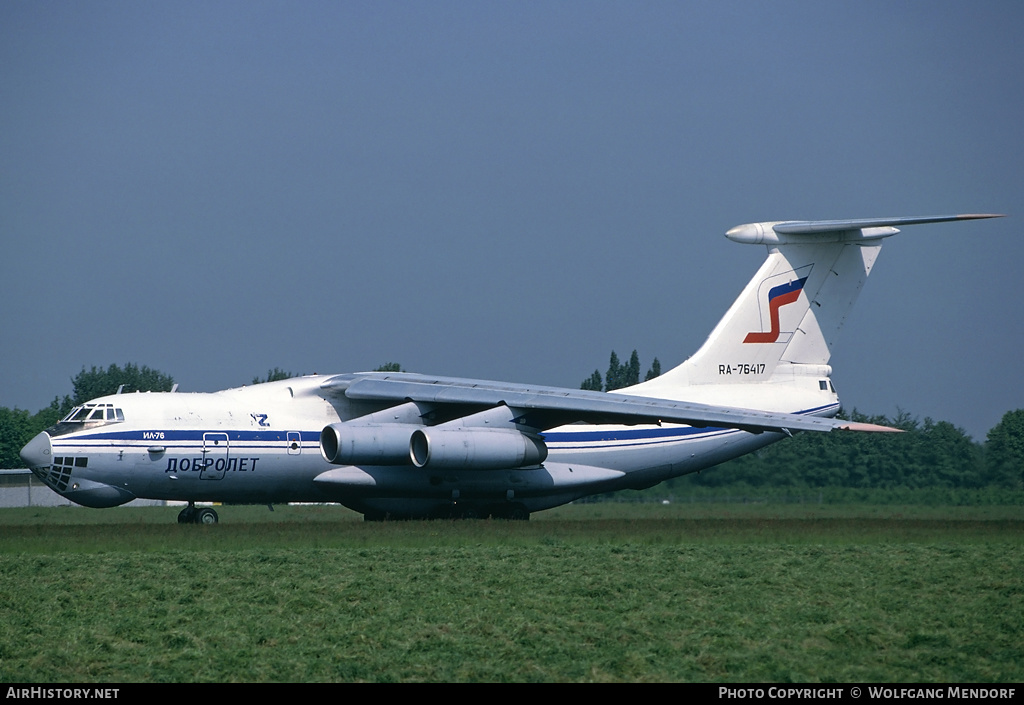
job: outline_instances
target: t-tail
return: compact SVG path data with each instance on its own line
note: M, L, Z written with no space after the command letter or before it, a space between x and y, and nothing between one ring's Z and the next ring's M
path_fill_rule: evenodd
M738 406L795 411L780 387L817 391L820 404L804 408L834 414L839 405L831 383L829 362L836 339L879 254L883 239L899 232L896 226L998 217L988 214L817 221L785 221L745 224L730 229L725 236L738 243L766 245L767 259L694 356L658 378L629 389L631 394L676 398Z

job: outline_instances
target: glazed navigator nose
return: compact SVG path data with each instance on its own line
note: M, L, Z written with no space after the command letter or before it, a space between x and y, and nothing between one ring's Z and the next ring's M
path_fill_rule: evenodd
M20 456L27 468L34 469L42 467L50 467L52 460L52 449L50 435L44 431L39 433L22 448L20 452Z

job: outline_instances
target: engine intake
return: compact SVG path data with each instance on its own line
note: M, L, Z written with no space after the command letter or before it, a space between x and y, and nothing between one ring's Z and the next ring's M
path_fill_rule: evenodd
M323 456L329 463L341 465L407 465L410 461L410 437L417 426L402 424L379 424L353 425L345 423L336 423L323 428L320 437L320 449Z

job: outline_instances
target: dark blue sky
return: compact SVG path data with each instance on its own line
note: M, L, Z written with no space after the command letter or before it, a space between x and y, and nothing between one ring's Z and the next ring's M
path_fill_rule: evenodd
M1019 2L301 2L7 2L0 4L0 278L3 286L0 405L36 410L71 390L70 379L84 366L137 362L172 374L186 392L242 385L276 365L296 373L353 371L396 360L412 371L571 386L606 366L611 349L674 365L696 349L762 260L764 248L732 244L722 236L733 225L760 220L1004 212L1004 220L912 227L887 243L833 358L835 382L846 405L868 413L908 413L951 421L980 439L1005 411L1024 406L1020 217L1024 177L1024 52L1018 39L1024 8Z

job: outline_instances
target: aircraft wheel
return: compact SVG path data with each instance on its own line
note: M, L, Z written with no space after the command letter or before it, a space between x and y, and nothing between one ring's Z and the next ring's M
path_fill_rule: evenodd
M524 505L517 503L507 505L495 506L490 508L490 514L493 518L518 521L524 521L530 519L530 513Z
M194 522L198 524L203 524L210 525L219 523L219 518L215 510L211 508L205 507L204 508L197 510L195 514Z
M183 508L179 513L176 521L180 524L194 523L194 521L196 510L194 506L190 505Z
M507 512L507 515L510 520L519 521L528 521L530 517L530 513L524 505L516 503L510 506Z

